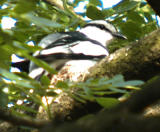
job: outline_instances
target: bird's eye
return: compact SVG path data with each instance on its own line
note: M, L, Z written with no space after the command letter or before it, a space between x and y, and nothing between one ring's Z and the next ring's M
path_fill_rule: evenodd
M100 30L101 29L105 29L105 26L103 25L99 25Z

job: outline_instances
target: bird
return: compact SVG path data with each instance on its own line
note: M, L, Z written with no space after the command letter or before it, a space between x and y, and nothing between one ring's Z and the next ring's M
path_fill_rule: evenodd
M66 70L65 66L66 66L68 71L73 74L73 72L75 77L74 77L70 80L75 81L77 81L79 76L84 73L88 73L89 68L93 66L100 61L100 60L109 55L109 51L108 51L107 47L111 42L112 40L116 38L121 39L126 39L125 35L120 34L112 24L105 20L94 20L89 22L85 25L79 30L70 32L59 32L50 34L46 36L42 39L38 45L43 48L41 49L43 50L37 51L33 54L33 56L42 60L46 62L52 67L57 70L65 69ZM50 74L47 71L41 67L37 66L34 62L30 62L29 72L29 76L34 79L39 80L40 80L41 76ZM71 68L67 68L70 66Z

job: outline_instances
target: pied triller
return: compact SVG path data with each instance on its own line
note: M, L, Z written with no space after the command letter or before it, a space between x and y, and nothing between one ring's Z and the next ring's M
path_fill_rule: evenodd
M125 37L117 32L114 26L104 20L95 20L88 23L82 28L78 31L70 32L63 32L50 34L45 37L41 40L39 44L43 49L35 53L34 56L39 58L43 60L53 67L53 68L58 70L62 68L65 65L72 65L73 71L83 73L83 72L87 72L89 68L93 66L100 60L109 54L107 49L106 46L111 43L109 42L115 38L125 39ZM29 75L33 78L39 80L42 75L45 74L49 74L42 68L37 66L32 62L31 61L29 71ZM77 79L73 79L74 82Z

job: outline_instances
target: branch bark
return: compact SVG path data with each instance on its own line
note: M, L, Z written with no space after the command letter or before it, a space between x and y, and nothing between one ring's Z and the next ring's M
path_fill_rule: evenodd
M123 74L126 79L136 79L147 80L151 77L155 75L160 72L160 29L157 30L151 33L147 36L136 42L134 42L129 46L123 48L110 55L99 63L90 69L90 74L85 78L105 76L111 77L117 74Z
M54 130L56 132L60 132L58 131L64 132L68 131L73 132L73 131L80 132L88 132L88 130L92 132L105 132L116 131L123 132L127 130L127 132L135 132L133 131L140 132L144 131L147 132L159 132L160 130L159 122L160 120L160 116L152 117L145 117L141 114L140 116L139 112L141 111L147 106L152 104L160 98L160 88L159 90L160 82L160 76L152 82L146 85L142 90L135 93L127 100L121 103L116 107L115 107L108 111L106 110L93 117L86 120L82 120L74 123L67 123L57 127L53 124L47 125L44 129L43 127L42 132L46 132L44 131L50 132Z
M25 118L18 116L13 115L12 113L7 110L7 111L0 108L0 119L8 122L14 125L19 125L26 126L34 128L40 128L44 126L44 125L49 123L49 121L45 121L28 118Z

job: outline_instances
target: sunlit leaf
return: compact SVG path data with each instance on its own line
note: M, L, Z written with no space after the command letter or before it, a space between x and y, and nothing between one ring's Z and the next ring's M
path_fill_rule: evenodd
M9 100L8 99L8 95L1 90L3 89L0 89L0 107L6 107L7 105Z
M99 0L89 0L89 3L94 5L97 6L102 6L102 2Z
M10 63L10 57L11 53L7 52L7 51L5 46L1 46L0 49L0 54L1 52L0 59L0 68L9 69Z
M86 16L94 20L100 19L104 19L105 16L104 15L102 12L102 11L99 10L96 6L90 5L87 7L86 15L88 15Z
M34 88L29 81L28 81L24 79L19 76L9 72L8 71L1 68L0 69L0 76L5 77L5 78L10 80L13 81L15 81L13 82L19 86L25 87L28 88Z
M132 86L136 86L144 84L144 82L139 80L133 80L131 81L121 82L113 84L113 86L117 87L121 87L130 86L128 85Z
M56 84L56 87L59 88L65 88L65 89L70 87L68 86L67 82L62 81L58 81Z
M103 13L106 18L110 17L115 14L115 10L114 10L111 8L107 9L102 10Z
M111 86L107 88L111 89L109 90L119 93L127 93L127 90L116 88L118 87Z
M137 25L137 22L130 20L127 21L123 23L124 24L120 26L122 27L120 27L123 33L123 34L127 36L128 40L132 41L136 39L139 39L142 33L143 33L142 26L138 23Z
M82 103L86 103L86 100L80 97L73 94L72 97L78 101Z
M62 25L54 21L52 21L48 19L42 17L34 16L33 14L29 13L28 14L24 14L22 17L37 25L38 26L42 27L40 28L50 27L57 28L61 28L62 26Z
M29 12L35 10L36 6L36 2L38 2L36 0L32 1L24 0L18 0L18 2L15 7L14 10L17 14L19 14Z
M140 13L133 11L132 12L128 12L127 16L128 14L128 19L136 20L134 19L136 19L137 24L141 24L145 23L145 19L144 18Z
M124 82L124 77L123 76L119 74L120 75L115 75L112 79L108 80L113 83L111 84L119 83L120 82Z
M14 108L15 108L29 112L31 112L37 114L38 111L34 110L34 108L29 107L25 106L25 102L23 105L15 105Z
M44 85L49 85L50 84L50 80L47 76L43 75L40 80L42 81L40 82Z
M99 104L105 108L110 108L118 104L119 103L118 99L114 98L109 98L105 97L107 98L102 97L98 98L97 96L96 100Z
M113 8L116 12L117 13L125 13L123 12L128 11L134 9L137 5L138 4L140 3L136 1L134 1L126 0L121 2Z

